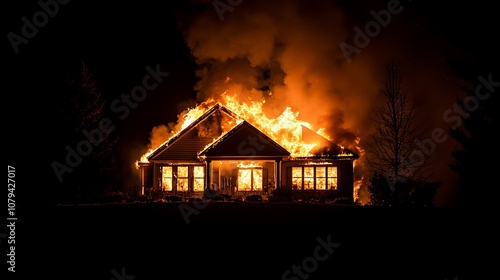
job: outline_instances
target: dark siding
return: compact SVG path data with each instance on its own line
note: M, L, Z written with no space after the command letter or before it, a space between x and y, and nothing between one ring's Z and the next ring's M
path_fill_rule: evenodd
M329 192L332 197L345 197L353 201L354 180L353 175L353 160L338 160L334 162L337 167L338 181L338 186L337 190ZM287 187L292 187L292 174L291 170L293 166L300 165L302 164L300 162L288 161L284 161L282 166L283 170L282 175L282 179L283 185ZM293 192L295 197L306 197L310 196L313 197L319 195L325 191L311 191L297 190Z
M182 136L175 142L157 155L153 160L165 160L181 162L192 161L198 161L197 155L202 149L206 146L213 141L213 138L202 138L198 137L196 130L192 130Z
M349 160L342 160L344 161L339 161L338 166L338 193L339 197L346 197L353 201L354 178L353 177L353 162Z

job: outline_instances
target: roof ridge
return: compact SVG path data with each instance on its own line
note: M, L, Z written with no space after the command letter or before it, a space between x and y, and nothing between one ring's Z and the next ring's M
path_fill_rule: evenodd
M178 132L173 136L158 147L149 155L147 156L148 160L157 155L164 148L172 144L183 135L189 131L200 123L207 118L218 109L222 110L229 115L234 118L239 118L236 114L225 107L223 106L218 102L209 109L194 121L186 127Z

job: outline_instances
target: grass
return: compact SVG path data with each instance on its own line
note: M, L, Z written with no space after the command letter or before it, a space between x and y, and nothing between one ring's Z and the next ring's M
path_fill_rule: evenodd
M281 279L283 273L294 265L301 265L303 260L313 255L318 244L317 237L326 238L329 234L333 242L341 243L340 247L309 274L307 279L373 279L382 277L386 279L446 279L467 268L469 257L463 249L464 229L468 226L459 212L447 209L387 209L345 205L248 202L214 202L190 216L188 225L179 209L180 203L139 203L42 207L24 219L24 225L18 229L18 258L19 270L36 271L40 276L49 274L51 279L113 279L112 269L121 272L122 267L137 280L146 279ZM191 209L196 205L183 203Z

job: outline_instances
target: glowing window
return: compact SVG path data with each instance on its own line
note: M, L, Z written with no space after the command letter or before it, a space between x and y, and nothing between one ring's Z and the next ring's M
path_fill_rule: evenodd
M302 189L302 167L292 167L292 185L294 189Z
M328 183L327 188L330 189L337 189L337 167L327 167L327 175L328 173L327 180Z
M240 168L242 169L238 169L238 191L260 191L262 190L263 182L263 174L262 169L258 168L255 169L251 168Z
M165 191L172 191L173 189L173 171L171 166L162 166L161 169L162 179L161 184L162 182L162 190Z
M327 184L326 177L326 171L327 167L316 167L315 173L316 181L316 190L326 190L327 186L325 185Z
M194 176L193 187L193 191L204 191L204 167L202 166L194 166L193 170Z
M314 188L314 167L304 167L304 184L303 189L306 190L313 190Z
M292 167L292 185L294 189L305 190L333 190L337 189L337 167L333 166L305 166L303 167Z
M189 170L187 166L178 166L177 169L177 191L188 191L188 172Z

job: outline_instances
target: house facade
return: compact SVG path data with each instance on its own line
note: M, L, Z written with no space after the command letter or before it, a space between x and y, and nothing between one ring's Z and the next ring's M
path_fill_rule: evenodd
M196 120L158 148L148 156L148 162L140 162L141 176L141 190L142 194L152 189L161 190L167 195L177 195L186 197L202 197L205 190L210 189L235 198L253 195L269 196L277 188L288 189L296 199L305 199L325 196L343 198L353 201L354 181L354 161L360 156L333 143L305 127L302 127L303 142L319 144L312 156L298 157L294 156L279 144L247 121L243 120L221 105L215 105Z

